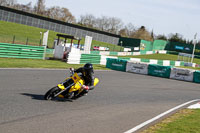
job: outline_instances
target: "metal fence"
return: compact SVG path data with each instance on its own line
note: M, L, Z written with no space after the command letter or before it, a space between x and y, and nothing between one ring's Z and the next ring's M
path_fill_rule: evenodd
M5 21L17 23L36 27L54 31L71 35L81 38L85 37L86 35L94 37L93 38L93 40L95 40L108 43L117 45L119 40L119 36L101 31L96 30L72 24L66 23L41 16L40 16L33 14L28 13L21 11L16 10L5 7L0 7L3 9L0 9L0 20Z
M30 37L21 36L11 35L1 34L0 32L0 43L4 43L19 44L30 45L37 46L41 46L42 44L42 40L38 39L40 38L36 39L34 37L34 39ZM50 45L47 46L52 46L49 44L52 44L53 46L53 42L51 40L48 44Z

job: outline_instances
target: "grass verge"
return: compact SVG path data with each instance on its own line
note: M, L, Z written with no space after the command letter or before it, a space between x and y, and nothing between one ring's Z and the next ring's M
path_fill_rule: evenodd
M143 131L140 133L199 133L200 131L200 109L193 109L195 110L188 109L184 109L165 119L159 123L154 125Z
M24 25L10 22L0 21L0 42L3 43L13 43L13 39L15 44L23 44L34 45L39 46L40 44L40 32L44 33L45 32L48 30L40 28ZM112 51L120 51L121 49L121 47L113 44L92 40L92 45L91 50L93 47L94 46L100 46L107 47ZM51 48L52 48L54 43L54 39L58 39L57 38L56 34L59 33L51 30L49 30L48 43L48 47ZM85 38L82 38L81 42L80 40L80 44L84 44L85 42ZM76 40L73 41L74 44L78 44L78 41ZM70 43L71 41L69 38L67 42Z
M51 68L62 69L66 69L71 67L75 68L75 69L83 66L83 64L68 64L65 62L63 62L59 60L48 60L26 59L7 58L0 58L0 68ZM98 65L94 64L94 69L99 70L110 70L107 68L103 65Z

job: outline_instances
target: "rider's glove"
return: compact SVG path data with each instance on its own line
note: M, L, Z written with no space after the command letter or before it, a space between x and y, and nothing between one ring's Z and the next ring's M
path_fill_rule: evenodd
M87 86L83 85L82 88L86 90L89 90L89 86Z

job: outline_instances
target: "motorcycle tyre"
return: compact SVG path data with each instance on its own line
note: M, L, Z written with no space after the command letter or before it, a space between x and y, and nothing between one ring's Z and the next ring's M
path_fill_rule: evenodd
M54 87L47 92L44 96L44 99L47 100L52 100L56 97L54 97L56 93L57 93L61 90L57 87L58 86Z

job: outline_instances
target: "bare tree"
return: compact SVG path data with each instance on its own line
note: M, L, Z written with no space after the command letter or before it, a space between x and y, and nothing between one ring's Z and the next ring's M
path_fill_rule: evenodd
M62 9L61 16L61 20L69 23L75 23L75 18L67 8L62 8L61 11Z
M87 14L85 15L81 15L79 20L78 23L85 26L93 28L95 27L96 19L92 14Z
M95 27L98 29L103 31L107 31L109 28L109 26L108 17L104 16L100 17L102 18L97 18L96 21Z
M30 1L29 3L24 5L25 4L15 4L13 7L13 8L27 12L33 12L32 6L31 5L32 3Z
M16 0L0 0L0 5L2 6L13 7L14 5L15 3L16 5Z
M135 26L131 23L129 23L123 27L119 32L120 35L126 37L131 37L134 33L136 31Z
M108 19L109 27L107 31L111 33L118 34L123 25L123 21L122 23L121 19L113 17L112 17Z
M153 41L153 39L150 32L146 30L147 29L143 26L141 26L131 37L139 39L141 39L149 41Z
M1 6L5 6L7 4L6 0L0 0L0 4Z
M35 12L36 13L42 15L46 14L45 13L45 0L38 0L37 3L34 8Z
M46 12L45 14L49 17L55 19L70 23L75 23L75 18L67 8L60 8L59 6L56 6L49 8Z
M155 39L164 40L168 41L167 40L167 38L164 34L162 35L157 35Z
M173 42L177 42L186 43L187 42L184 38L183 40L183 35L182 35L178 33L174 33L176 34L170 33L172 34L169 34L168 40Z
M100 30L105 31L116 34L118 34L123 25L123 21L122 23L121 19L113 17L102 16L102 17L96 19L95 24L95 26L94 27Z

